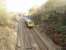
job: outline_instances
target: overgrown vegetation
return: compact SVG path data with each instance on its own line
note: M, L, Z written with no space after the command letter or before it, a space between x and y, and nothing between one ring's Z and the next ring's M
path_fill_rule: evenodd
M12 20L16 17L14 16L10 16L6 11L6 10L5 6L4 6L0 4L0 50L15 50L16 42L16 36L15 27L16 21ZM12 13L12 15L13 15L13 14Z
M60 44L61 46L66 45L66 41L65 40L66 40L66 36L65 35L66 35L66 3L65 2L66 2L66 0L50 0L45 5L42 5L42 7L41 8L38 8L38 10L36 12L32 11L32 12L34 12L34 13L32 13L32 16L33 16L33 20L36 21L35 23L40 25L40 26L42 26L43 30L46 30L44 31L52 40L54 40L56 44L57 43L57 44ZM38 19L36 20L36 19ZM46 27L46 29L45 28ZM42 25L43 24L43 25ZM46 25L45 24L46 24ZM44 26L45 25L45 26Z
M10 16L0 16L0 42L1 46L0 44L0 50L15 50L16 42L16 37L15 26L16 22L11 19Z

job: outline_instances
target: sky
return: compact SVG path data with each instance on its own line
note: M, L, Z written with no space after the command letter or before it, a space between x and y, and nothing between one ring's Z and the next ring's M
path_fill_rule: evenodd
M31 7L36 6L40 6L48 1L46 0L6 0L6 5L7 11L10 11L21 12L21 11L24 12L28 11Z

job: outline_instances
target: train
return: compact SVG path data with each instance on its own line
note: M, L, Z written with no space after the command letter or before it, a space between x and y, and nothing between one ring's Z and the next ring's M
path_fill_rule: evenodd
M27 27L29 28L33 28L35 26L34 21L28 18L25 18L24 20Z

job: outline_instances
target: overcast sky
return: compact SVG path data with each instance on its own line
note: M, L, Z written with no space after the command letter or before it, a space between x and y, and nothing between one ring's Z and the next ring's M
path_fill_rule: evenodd
M9 11L17 11L21 12L19 11L25 12L31 8L31 7L36 5L39 6L47 1L48 0L6 0L6 4L8 12Z

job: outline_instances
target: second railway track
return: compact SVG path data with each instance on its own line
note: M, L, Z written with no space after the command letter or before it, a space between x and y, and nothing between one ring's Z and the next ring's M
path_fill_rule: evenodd
M42 40L37 34L37 32L35 32L32 28L31 32L33 32L31 34L33 35L34 39L39 47L39 50L48 50L47 46L46 46Z

